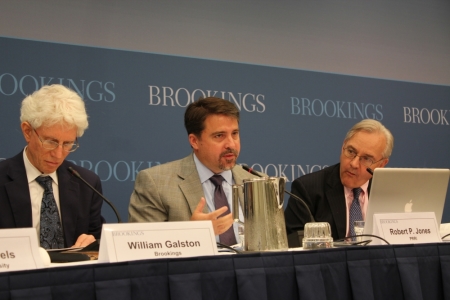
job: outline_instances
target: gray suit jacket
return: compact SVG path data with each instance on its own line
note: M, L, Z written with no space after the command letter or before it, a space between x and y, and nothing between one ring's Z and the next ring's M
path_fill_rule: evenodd
M204 195L202 187L192 154L184 158L143 170L138 173L130 200L128 222L152 222L175 221L188 221L200 200ZM232 170L233 177L235 184L239 185L243 183L243 179L256 178L256 177L243 169L240 165L236 165ZM239 190L239 197L241 208L243 207L243 195L241 187ZM209 212L205 204L204 213Z

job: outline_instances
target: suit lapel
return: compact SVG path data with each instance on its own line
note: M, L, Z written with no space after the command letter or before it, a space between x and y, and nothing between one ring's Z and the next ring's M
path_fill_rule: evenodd
M346 235L347 215L346 208L346 203L344 191L344 188L340 180L339 172L340 168L338 163L335 168L333 168L331 176L327 176L326 197L328 200L332 214L336 224L335 224L337 229L339 238L344 238Z
M192 155L191 155L181 160L181 170L178 175L179 178L183 180L179 185L179 187L184 195L188 205L190 209L190 215L193 213L199 202L201 197L204 197L204 193ZM206 204L202 212L207 213L209 212Z
M8 176L10 177L11 181L4 185L8 195L8 199L10 203L14 217L16 227L20 228L23 227L32 227L32 216L31 201L28 184L28 181L23 160L23 151L12 159L8 172Z
M59 167L57 171L58 179L59 201L60 202L61 220L62 221L65 240L74 240L78 237L74 237L74 231L76 227L77 206L77 202L81 201L79 193L79 184L73 180L70 174L66 169L67 169L66 163L65 162ZM69 247L73 245L65 245Z

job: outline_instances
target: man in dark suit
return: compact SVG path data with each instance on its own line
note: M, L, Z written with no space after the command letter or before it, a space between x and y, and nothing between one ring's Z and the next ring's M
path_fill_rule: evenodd
M65 160L69 153L75 151L79 146L77 137L81 137L88 125L84 103L77 93L61 85L56 85L44 86L23 100L21 108L21 129L27 144L24 150L15 156L0 162L0 228L13 228L32 227L36 228L41 247L47 248L79 247L88 245L100 237L103 219L101 215L102 199L68 171L69 166L80 173L84 179L101 192L101 183L99 177L91 171L77 166Z
M333 239L340 239L353 235L353 227L349 223L351 219L350 215L355 210L364 221L368 200L368 194L371 176L367 168L373 169L383 167L388 163L393 147L394 140L391 132L379 122L371 119L366 119L353 126L346 135L341 150L340 163L326 168L322 170L302 176L293 181L290 191L305 201L316 222L329 222ZM304 229L304 224L311 221L308 211L301 202L291 197L285 211L286 226L288 235Z

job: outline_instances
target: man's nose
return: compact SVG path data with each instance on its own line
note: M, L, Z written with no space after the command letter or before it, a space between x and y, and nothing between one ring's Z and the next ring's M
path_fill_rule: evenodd
M236 141L231 134L230 137L229 135L225 141L225 145L224 143L225 148L229 148L234 149L236 145Z
M63 145L59 144L56 148L51 151L53 156L59 158L63 157L64 154Z
M350 163L353 168L358 168L360 165L360 158L359 156L355 156L355 157L351 159Z

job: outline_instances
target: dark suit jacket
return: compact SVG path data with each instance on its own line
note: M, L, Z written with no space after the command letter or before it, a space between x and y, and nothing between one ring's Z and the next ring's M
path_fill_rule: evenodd
M340 163L315 172L300 177L293 181L291 188L291 192L305 201L309 208L316 222L328 222L330 225L333 239L343 239L346 235L347 215L346 203L344 191L344 187L341 182L339 173L340 167ZM310 217L305 207L297 200L292 197L290 197L287 207L285 211L286 226L288 234L304 229L304 224L310 222Z
M101 192L101 183L99 177L94 173L88 170L75 165L65 160L57 170L60 204L61 217L64 234L65 247L69 247L73 245L80 234L92 234L95 238L100 239L102 224L104 219L101 215L102 199L77 178L71 174L68 170L70 166L79 172L84 179ZM31 202L23 156L22 152L17 155L9 159L0 162L0 228L15 228L32 227L32 217Z

